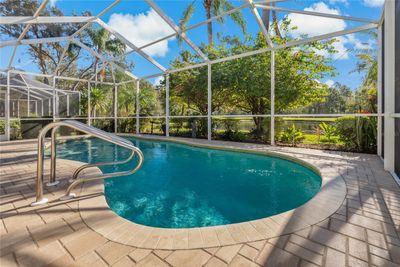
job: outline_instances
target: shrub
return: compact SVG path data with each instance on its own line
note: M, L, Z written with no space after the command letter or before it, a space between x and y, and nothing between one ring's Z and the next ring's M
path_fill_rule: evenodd
M332 136L336 134L336 127L330 124L326 124L325 122L321 122L323 123L319 124L319 128L321 129L323 134L327 139L328 142L331 142L332 140Z
M279 141L283 143L288 143L292 145L292 146L296 146L299 143L304 139L304 136L301 130L300 129L296 129L295 125L293 123L292 127L289 127L283 131L279 134Z
M223 137L230 140L234 140L235 133L239 132L238 131L238 126L239 122L237 120L233 119L226 119L222 120L222 126L223 126L225 130L223 134Z
M377 119L374 117L344 117L336 119L336 123L337 133L339 136L339 140L343 142L349 150L357 152L375 153L377 148L376 141L377 143Z
M21 124L19 120L13 120L11 121L10 122L10 139L12 140L21 138ZM5 120L0 120L0 134L5 134Z

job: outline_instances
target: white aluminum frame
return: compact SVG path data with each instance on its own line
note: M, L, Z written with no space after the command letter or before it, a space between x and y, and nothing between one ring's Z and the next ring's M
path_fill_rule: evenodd
M51 78L53 83L53 106L53 121L65 119L57 116L57 90L55 85L56 79L72 80L87 83L88 97L88 105L87 118L89 126L93 119L113 119L115 124L115 131L117 131L118 119L136 118L136 133L140 133L140 119L147 118L164 118L166 122L166 135L169 136L169 119L174 118L207 118L208 131L207 132L207 139L212 140L212 118L227 118L238 117L242 118L259 117L271 117L271 145L274 145L275 117L330 117L353 116L378 116L378 128L382 125L383 115L386 119L400 116L396 114L382 114L381 102L382 92L382 78L379 67L378 90L378 114L275 114L275 51L281 49L367 30L377 28L381 36L380 28L383 18L379 21L369 19L284 8L268 5L269 3L286 1L284 0L270 0L258 1L248 0L243 4L219 15L190 26L181 30L160 7L152 0L145 0L169 26L173 29L174 33L139 47L133 44L121 34L113 29L100 18L113 7L119 4L122 0L116 0L96 16L75 16L47 17L39 16L40 12L46 5L49 0L43 0L38 9L33 16L17 17L0 17L0 24L17 24L26 25L18 39L1 42L0 47L15 46L7 71L6 114L6 135L9 140L10 127L9 122L15 118L10 118L9 110L10 82L10 72L27 74ZM245 114L235 115L231 114L223 115L212 115L212 64L214 64L259 54L266 52L271 52L271 107L270 114L263 114L257 115ZM211 60L187 37L186 32L220 18L239 11L249 8L266 40L269 47L219 59ZM311 16L316 16L328 18L354 21L366 24L361 26L321 35L280 45L274 45L267 30L264 26L257 8L272 10L280 12L296 13ZM207 100L208 110L207 115L175 116L170 115L169 90L171 73L207 66ZM128 70L123 68L116 63L119 59L112 57L108 59L83 43L77 38L85 29L95 23L99 25L124 43L131 49L125 55L136 52L160 70L159 73L138 77ZM113 68L121 70L133 80L120 82L116 81L113 73L113 82L98 82L96 73L89 79L81 79L69 77L58 76L58 70L67 50L68 45L72 42L86 50L94 57L99 58L103 66L97 70L99 72L109 64L113 72ZM11 69L18 45L43 44L52 42L67 42L59 61L53 74L38 74L15 70ZM143 49L178 35L205 61L176 69L168 69L144 52ZM153 78L158 76L164 76L166 83L165 116L140 116L140 80ZM90 110L91 101L90 97L91 83L96 84L100 83L114 86L114 105L113 116L92 117ZM72 36L35 39L23 39L31 24L42 24L61 23L85 23ZM123 84L136 82L136 115L128 117L118 116L117 104L118 86ZM381 154L381 142L378 136L378 154ZM378 57L378 65L382 64L382 59ZM72 118L82 119L82 116ZM382 49L380 42L378 49ZM30 118L35 121L38 118Z

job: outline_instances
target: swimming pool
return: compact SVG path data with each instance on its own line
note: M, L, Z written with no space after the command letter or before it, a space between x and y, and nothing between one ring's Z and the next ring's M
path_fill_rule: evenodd
M105 195L110 208L122 217L139 224L156 227L171 228L185 228L211 226L236 223L268 217L297 207L308 201L319 191L321 184L321 177L309 168L289 160L270 156L195 147L187 145L169 142L128 138L143 151L145 160L141 169L136 173L130 176L113 178L105 180ZM129 156L130 151L98 139L84 139L71 140L58 145L57 149L58 157L92 163L124 159ZM127 170L135 164L135 160L125 165L102 167L103 173Z

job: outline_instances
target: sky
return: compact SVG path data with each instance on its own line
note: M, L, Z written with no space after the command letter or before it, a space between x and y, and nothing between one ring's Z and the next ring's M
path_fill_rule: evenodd
M155 40L170 35L173 31L146 2L138 0L123 0L102 16L101 19L138 47ZM334 77L326 77L320 81L330 85L335 82L339 82L348 86L354 90L360 85L363 75L355 72L357 60L356 54L364 49L376 50L377 43L367 33L358 33L349 35L338 37L334 48L339 52L333 56L332 63L338 74ZM291 1L276 3L278 7L320 12L378 20L381 16L383 0L293 0ZM292 24L298 28L290 33L294 38L305 34L311 37L317 35L334 32L363 25L362 23L310 16L292 13L278 12L278 19L281 20L286 16L290 19ZM94 15L98 14L114 1L105 0L52 0L47 4L59 8L66 16L75 14L79 15L88 10ZM171 38L143 50L162 65L168 68L170 61L177 56L182 49L192 50L186 43L179 45L177 38ZM192 0L155 0L160 7L177 25L184 10ZM126 59L135 63L134 74L138 77L159 73L159 69L135 53L131 53ZM26 51L28 46L19 46L14 62L14 67L38 73L37 67L33 64ZM214 32L221 32L225 35L238 36L243 39L243 32L228 18L223 25L214 24ZM187 36L197 45L207 42L207 33L206 24L187 32ZM253 36L259 32L259 28L250 9L246 8L242 11L247 23L247 33ZM188 26L201 22L206 19L201 0L195 0L195 12ZM13 47L0 48L0 68L7 67ZM242 6L245 1L229 1L235 6ZM160 78L152 78L151 82L156 83ZM11 38L1 36L3 40Z

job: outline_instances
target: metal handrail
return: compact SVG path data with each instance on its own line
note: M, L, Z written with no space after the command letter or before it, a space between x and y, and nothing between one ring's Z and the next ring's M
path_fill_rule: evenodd
M82 170L89 168L102 166L113 165L118 165L123 164L128 162L134 157L135 153L133 150L131 154L127 159L119 161L104 162L98 163L88 163L83 165L76 169L73 175L72 179L69 180L71 183L75 181L79 175Z
M65 126L99 138L117 145L131 150L132 152L128 159L114 162L114 164L121 164L130 161L137 152L139 161L135 168L128 171L100 175L95 177L75 179L67 189L65 194L61 199L73 198L76 195L71 193L72 189L77 185L83 182L108 178L116 176L124 176L129 175L137 171L141 166L143 162L143 155L140 149L133 145L130 141L111 133L106 132L91 126L72 120L66 120L64 121L54 122L47 125L40 131L38 138L38 151L37 170L36 193L36 201L32 203L32 206L43 204L48 202L48 199L43 197L43 180L44 158L44 151L45 137L48 131L52 128L51 137L51 162L50 181L46 186L52 186L58 183L55 176L56 172L56 130L61 126ZM86 164L77 169L74 173L74 178L77 178L79 174L83 169L99 166L112 164L112 162L108 162L106 163Z

